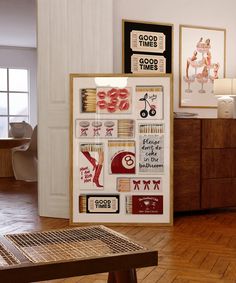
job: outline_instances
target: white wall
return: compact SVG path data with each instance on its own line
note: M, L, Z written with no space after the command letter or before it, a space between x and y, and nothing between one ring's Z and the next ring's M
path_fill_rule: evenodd
M120 73L122 70L122 45L121 41L122 37L122 19L142 21L161 22L174 24L174 109L176 111L190 111L199 113L200 117L216 117L216 110L212 109L201 109L197 108L193 109L189 108L179 108L179 28L179 24L193 25L211 27L226 28L226 77L236 77L236 34L235 30L236 26L236 18L235 14L236 8L236 0L217 0L211 1L200 0L196 1L190 0L134 0L114 0L114 71Z
M29 70L30 74L30 124L34 127L37 123L37 107L36 84L36 75L37 61L37 57L36 48L10 47L1 47L0 45L0 67L17 68L24 68Z
M36 47L36 0L0 0L0 46L13 46L32 47Z

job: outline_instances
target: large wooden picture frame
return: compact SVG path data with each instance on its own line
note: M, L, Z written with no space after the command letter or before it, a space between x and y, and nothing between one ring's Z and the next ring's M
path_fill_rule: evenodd
M71 74L70 79L71 85L70 156L71 220L71 224L84 223L113 223L118 224L123 223L142 224L172 224L173 219L172 172L172 75L142 75L138 76L126 74L121 75L109 74L100 75L96 74Z
M202 27L194 26L180 25L180 37L179 41L180 45L180 73L179 92L180 98L179 103L179 107L203 108L215 108L217 105L217 100L213 93L213 83L215 78L223 78L225 75L225 59L226 31L225 29Z
M173 47L173 25L171 24L152 22L140 22L129 20L123 20L122 23L122 50L123 54L122 71L125 73L141 74L150 73L162 74L167 73L172 73L173 65L173 55L172 51Z

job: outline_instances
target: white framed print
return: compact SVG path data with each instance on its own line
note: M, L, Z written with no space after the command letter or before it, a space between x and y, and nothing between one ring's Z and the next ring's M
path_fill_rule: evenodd
M217 105L217 99L214 95L213 90L213 84L215 79L225 77L225 71L226 29L182 25L181 25L180 26L180 64L179 99L179 107L204 108L215 108Z

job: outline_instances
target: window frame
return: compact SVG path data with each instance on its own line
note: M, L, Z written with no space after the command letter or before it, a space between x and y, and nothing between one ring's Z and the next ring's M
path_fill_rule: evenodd
M9 137L10 123L10 119L13 118L18 118L22 117L22 121L26 121L26 122L30 123L30 73L29 69L25 68L6 67L0 66L1 69L6 69L7 71L7 89L5 90L0 90L0 94L6 94L7 96L7 113L5 114L0 114L0 118L7 118L8 131L7 136L8 137ZM28 91L10 91L9 84L9 70L26 70L27 72L27 83ZM27 94L28 104L27 114L25 115L10 115L10 94L12 94L13 93L20 93Z

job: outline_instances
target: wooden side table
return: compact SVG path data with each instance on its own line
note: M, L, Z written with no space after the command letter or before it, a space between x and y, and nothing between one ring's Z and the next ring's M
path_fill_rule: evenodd
M18 139L14 138L7 138L3 139L0 139L0 177L12 177L14 176L12 167L12 163L11 148L19 146L24 144L30 141L30 139L28 138L22 138Z

